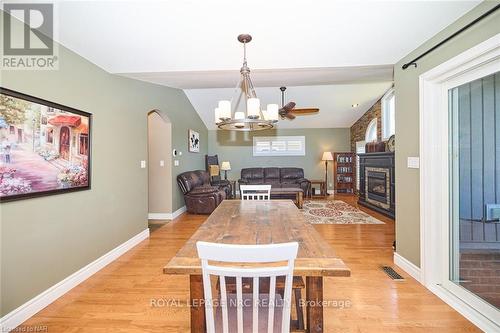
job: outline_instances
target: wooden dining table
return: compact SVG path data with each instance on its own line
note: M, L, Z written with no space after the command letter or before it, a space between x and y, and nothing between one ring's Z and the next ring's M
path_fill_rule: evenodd
M295 241L299 242L299 249L294 268L294 275L306 277L306 318L308 332L323 332L324 328L323 319L323 277L350 277L350 270L314 228L310 223L306 222L302 214L291 200L252 201L224 200L177 253L167 264L162 271L166 274L174 274L189 275L190 283L190 290L191 332L206 332L204 305L200 304L203 299L203 289L201 265L196 248L196 242L201 241L231 244L269 244Z

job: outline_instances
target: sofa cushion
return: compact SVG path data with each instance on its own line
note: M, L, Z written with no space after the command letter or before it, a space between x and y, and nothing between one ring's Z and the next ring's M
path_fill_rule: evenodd
M209 184L209 175L207 171L201 170L196 170L194 171L190 171L179 174L177 178L178 183L181 188L182 192L185 194L189 192L193 189L197 187Z
M191 195L202 195L204 194L218 192L219 190L219 188L215 186L200 186L193 189L188 193Z
M264 168L264 177L266 180L269 179L278 179L279 181L280 175L280 168L274 167L270 167L272 168Z
M302 168L281 168L280 170L281 182L283 183L287 183L294 182L298 179L304 178L304 173Z
M241 170L241 178L249 181L250 184L254 184L256 183L250 181L259 179L262 182L264 178L264 172L263 168L245 168Z

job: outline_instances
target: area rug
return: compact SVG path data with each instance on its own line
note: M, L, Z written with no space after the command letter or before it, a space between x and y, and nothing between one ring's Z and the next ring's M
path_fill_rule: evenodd
M385 223L356 208L342 201L334 200L306 200L303 205L302 213L307 221L313 224L383 224Z

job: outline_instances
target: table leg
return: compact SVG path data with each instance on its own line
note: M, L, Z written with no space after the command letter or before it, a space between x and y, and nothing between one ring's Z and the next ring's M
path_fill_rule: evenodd
M191 305L190 312L191 332L202 333L206 332L205 310L204 305L202 301L204 298L202 275L190 275L190 299Z
M324 329L323 324L323 308L322 304L323 298L323 277L309 276L306 279L306 296L307 306L306 310L307 324L307 329L309 333L316 333L323 332Z
M303 208L303 201L304 201L303 199L304 195L302 191L298 191L300 192L297 192L297 200L298 208L301 209Z

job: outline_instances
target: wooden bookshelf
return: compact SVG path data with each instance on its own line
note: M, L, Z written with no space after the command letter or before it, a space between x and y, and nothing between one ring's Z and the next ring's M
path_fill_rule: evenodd
M335 193L355 193L356 179L356 169L355 171L356 163L356 154L351 152L334 152L334 164L333 168L335 187Z

